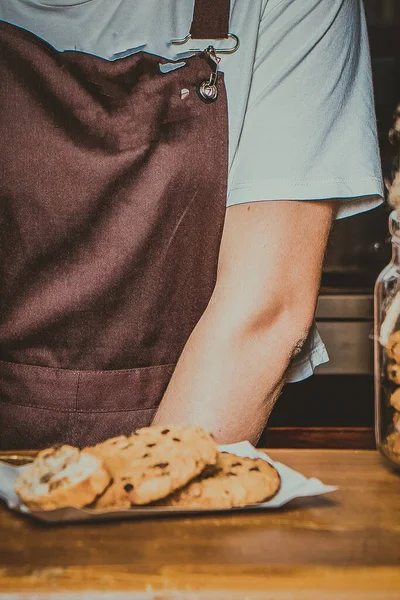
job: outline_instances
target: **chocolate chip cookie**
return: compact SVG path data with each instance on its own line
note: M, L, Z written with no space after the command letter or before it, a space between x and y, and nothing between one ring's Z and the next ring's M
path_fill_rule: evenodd
M122 436L107 441L94 447L85 449L101 459L113 478L113 483L96 502L95 508L124 507L146 504L165 497L180 488L203 471L206 466L216 464L217 447L211 436L198 427L169 426L169 427L154 426L137 430L133 435L126 438Z
M393 363L388 366L387 370L388 378L392 381L398 385L400 385L400 365L396 363Z
M168 498L163 500L159 504L172 506L198 508L223 508L240 507L265 501L275 496L280 487L280 477L276 469L263 459L257 459L245 458L226 453L219 453L215 467L196 479Z
M398 388L391 394L390 399L390 403L392 407L396 410L400 412L400 388Z
M393 415L393 425L395 430L400 434L400 412L396 411L395 411Z
M399 462L400 458L400 433L396 432L393 432L385 439L382 445L385 450L389 455L393 455Z
M76 448L66 445L56 448L50 448L40 452L32 464L28 465L15 483L15 491L28 507L35 509L50 510L67 506L80 508L93 502L98 495L102 493L110 481L110 475L98 458L86 452L81 452Z
M396 331L390 335L386 347L386 352L388 356L392 359L398 364L400 364L400 331Z

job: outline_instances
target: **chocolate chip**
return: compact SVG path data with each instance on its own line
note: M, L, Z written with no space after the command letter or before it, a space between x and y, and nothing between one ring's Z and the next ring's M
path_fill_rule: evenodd
M227 475L230 476L237 476L237 474L233 472L228 472Z
M230 466L232 467L241 466L242 464L241 462L237 462L235 463L234 463Z
M152 466L152 468L159 468L163 469L167 467L170 464L167 462L163 463L159 463Z
M213 477L221 473L222 469L223 468L217 467L214 465L207 465L201 473L199 477L202 479L206 479L210 477Z
M124 490L127 492L131 492L134 488L135 487L131 484L129 483L124 485Z
M62 485L66 480L66 478L64 478L57 480L53 480L49 485L49 490L52 491L55 489L56 489Z
M150 456L150 453L144 453L146 454L142 455L142 458L146 458Z
M260 471L259 467L257 466L250 468L249 471Z
M146 444L148 445L146 446L150 448L156 446L156 443L150 443L152 444Z
M169 433L170 431L169 429L165 429L160 433L163 435L165 435Z
M40 478L40 483L48 483L54 474L52 473L47 473Z
M173 441L178 442L182 441L178 438L174 437L173 440Z

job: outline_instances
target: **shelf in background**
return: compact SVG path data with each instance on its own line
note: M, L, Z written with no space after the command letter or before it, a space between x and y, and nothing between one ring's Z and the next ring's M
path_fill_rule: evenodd
M314 449L338 449L371 450L375 449L375 442L374 431L372 427L271 427L263 434L258 447L271 448L291 448Z

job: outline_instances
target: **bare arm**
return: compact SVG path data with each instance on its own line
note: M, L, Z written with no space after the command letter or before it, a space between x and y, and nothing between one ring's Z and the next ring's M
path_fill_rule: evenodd
M306 337L313 320L325 250L333 215L333 203L326 201L270 201L228 207L220 252L217 283L208 307L187 342L154 420L154 424L197 424L214 433L218 443L228 443L246 439L256 442L261 434L284 382L285 375L292 357Z

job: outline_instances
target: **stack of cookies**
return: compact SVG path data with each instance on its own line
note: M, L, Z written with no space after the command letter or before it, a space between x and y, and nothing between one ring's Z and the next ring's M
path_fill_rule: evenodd
M276 494L280 486L280 478L276 469L263 459L251 459L219 452L212 436L197 427L170 426L166 427L151 427L139 429L130 436L121 436L109 439L98 445L81 450L66 445L41 451L34 462L26 468L16 482L15 489L21 500L31 509L48 510L64 507L88 507L99 510L134 507L139 505L174 506L183 508L223 508L240 507L265 501Z
M385 442L387 449L390 453L396 455L400 460L400 387L397 387L391 394L389 400L390 405L393 410L392 415L392 424L389 428L389 434L386 439ZM388 378L395 384L400 386L400 331L394 331L389 338L386 347L386 353L390 361L387 368Z

